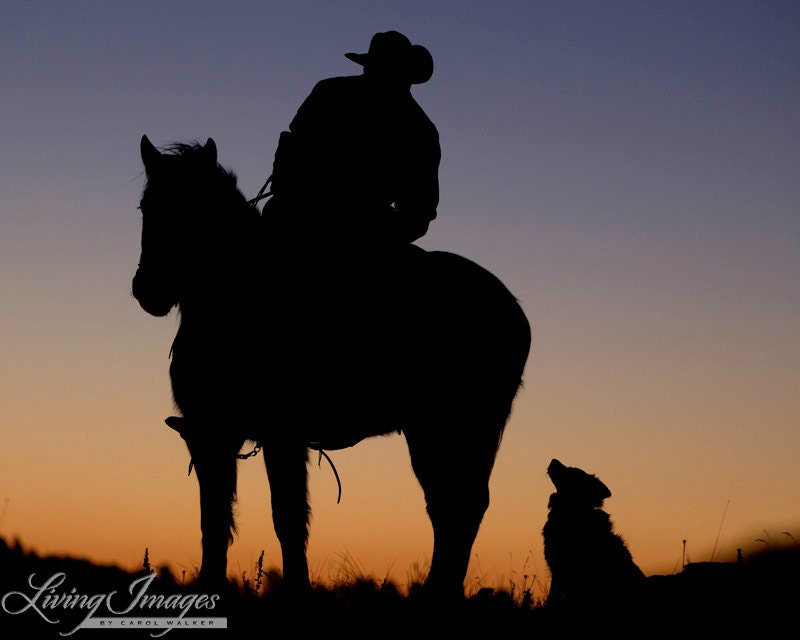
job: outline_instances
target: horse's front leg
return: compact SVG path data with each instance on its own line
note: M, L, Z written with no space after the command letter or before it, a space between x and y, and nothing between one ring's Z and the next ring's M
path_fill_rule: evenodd
M310 585L307 558L308 527L310 519L310 510L308 501L307 474L308 451L306 446L302 440L277 440L264 442L263 451L270 489L272 513L275 532L281 546L283 573L283 584L288 593L304 593L310 590Z
M207 442L202 437L188 439L187 443L198 481L200 497L200 522L202 537L202 559L199 577L201 587L219 592L227 586L227 553L236 529L233 508L236 499L237 477L237 460L236 455L243 443L221 443L217 441Z

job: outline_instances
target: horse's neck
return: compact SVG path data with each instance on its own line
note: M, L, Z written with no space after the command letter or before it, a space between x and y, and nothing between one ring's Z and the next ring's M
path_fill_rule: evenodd
M179 303L182 316L218 319L226 315L237 316L247 307L248 300L259 295L260 280L259 269L261 247L258 239L257 226L243 221L238 227L210 234L205 248L197 252L193 266L187 267L184 273L184 283Z

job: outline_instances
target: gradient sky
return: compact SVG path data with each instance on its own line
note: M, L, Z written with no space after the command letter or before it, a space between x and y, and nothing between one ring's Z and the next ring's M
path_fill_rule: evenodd
M188 458L183 442L162 421L173 412L166 369L177 317L152 318L131 298L129 285L139 257L140 136L146 133L155 144L214 137L223 165L237 171L242 192L254 197L270 170L277 139L316 80L360 71L343 53L366 51L372 33L396 28L430 49L437 65L432 80L413 91L440 130L443 153L439 216L420 245L462 253L495 272L521 300L533 327L533 355L492 476L492 502L475 546L467 585L520 583L525 573L547 579L540 535L552 486L544 473L551 457L598 475L614 492L605 505L645 573L679 570L686 539L687 560L733 559L738 547L758 549L800 539L800 117L800 4L793 2L574 1L426 2L76 2L5 1L0 8L0 213L0 354L0 533L44 553L67 553L134 569L148 546L152 562L192 571L201 561L196 479L186 477ZM401 437L369 441L332 456L343 482L342 503L336 504L336 481L326 464L310 466L313 517L309 553L315 578L334 577L349 568L402 581L430 560L431 531ZM250 571L263 548L267 565L280 560L268 510L268 488L260 456L240 465L240 535L230 552L232 573Z

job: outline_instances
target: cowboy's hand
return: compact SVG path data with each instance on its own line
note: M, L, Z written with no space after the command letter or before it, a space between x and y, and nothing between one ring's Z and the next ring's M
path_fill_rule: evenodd
M426 234L429 227L429 221L424 219L408 216L403 216L399 215L397 218L397 224L396 231L398 240L404 243L412 243Z

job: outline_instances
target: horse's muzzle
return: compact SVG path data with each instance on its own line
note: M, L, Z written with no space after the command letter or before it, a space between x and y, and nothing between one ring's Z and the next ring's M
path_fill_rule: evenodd
M146 312L154 316L162 317L168 314L177 303L177 297L169 286L161 280L155 278L140 267L134 276L132 282L132 294Z

